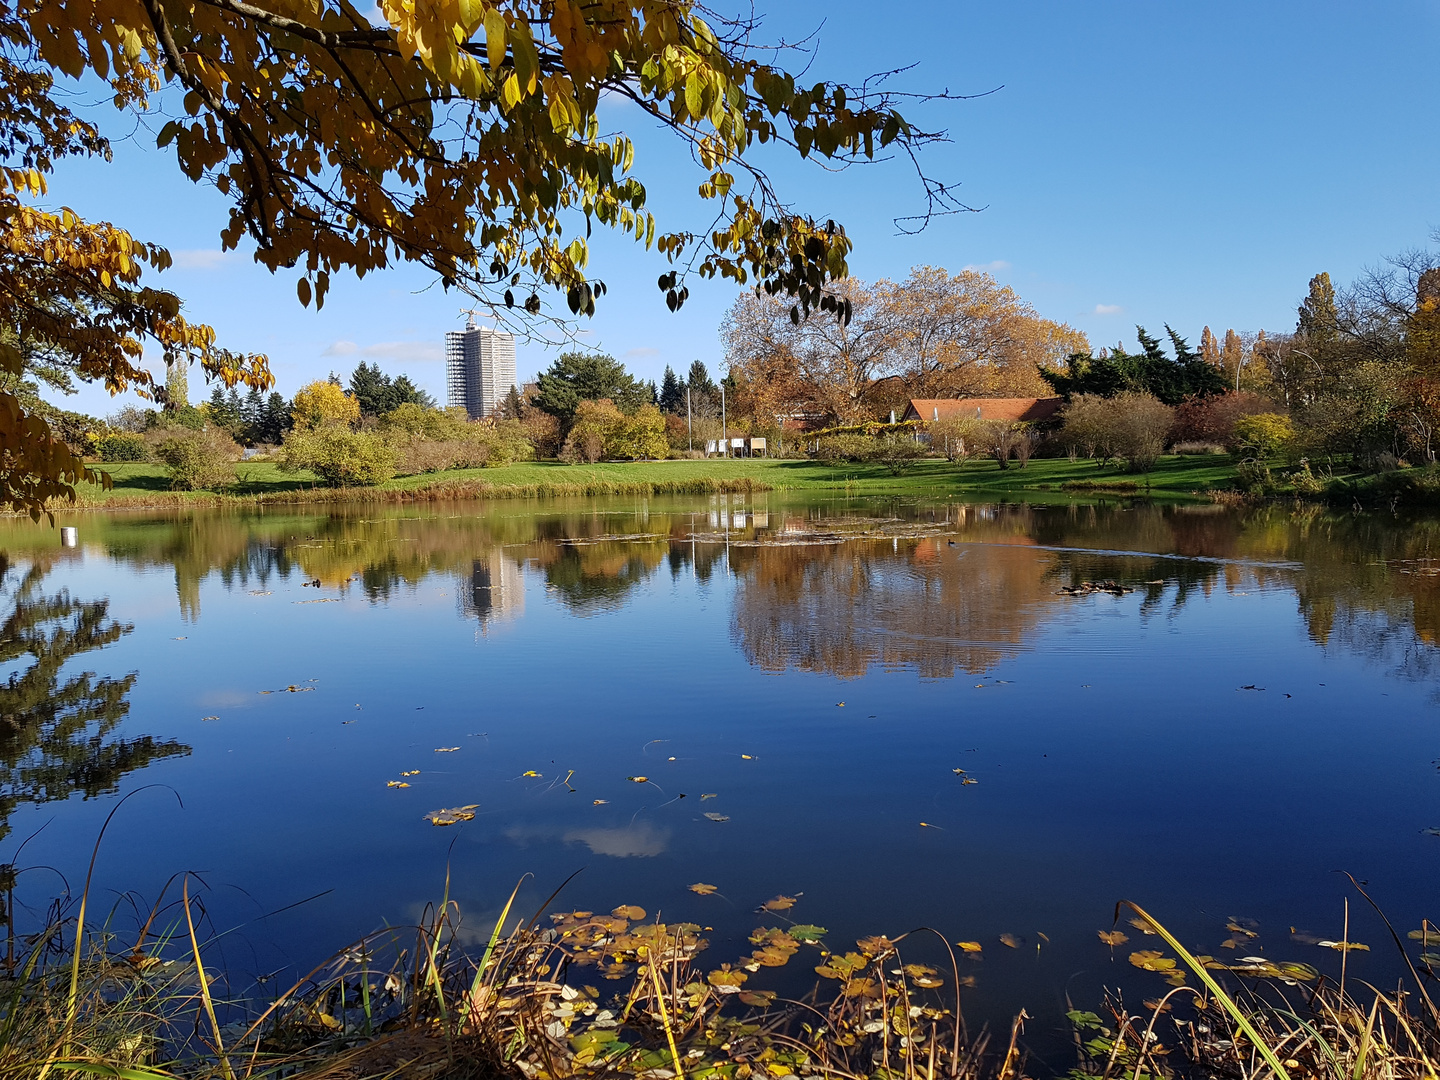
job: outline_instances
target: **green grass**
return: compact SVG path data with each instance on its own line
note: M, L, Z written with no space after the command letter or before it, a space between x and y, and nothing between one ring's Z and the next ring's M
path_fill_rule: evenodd
M529 462L491 469L471 469L398 477L377 488L332 493L307 473L286 473L270 462L244 463L238 467L240 481L227 499L284 501L381 498L404 498L406 492L433 499L438 494L468 497L673 493L734 489L814 491L959 497L970 495L1048 501L1108 494L1127 494L1166 499L1202 499L1210 488L1229 486L1234 474L1230 457L1165 457L1149 473L1133 474L1113 465L1101 469L1093 462L1033 458L1023 470L1014 464L1002 471L993 460L971 460L958 465L942 460L922 460L900 477L875 464L828 464L809 460L723 459L566 465L554 462ZM109 465L115 488L108 492L86 487L81 490L81 505L168 505L217 502L213 492L171 492L165 467L148 464Z

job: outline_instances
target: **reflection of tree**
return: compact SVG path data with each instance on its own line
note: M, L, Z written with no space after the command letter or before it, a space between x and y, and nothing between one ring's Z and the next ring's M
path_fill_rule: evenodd
M1047 579L1048 557L1023 543L999 543L951 550L944 539L930 538L899 543L854 541L845 544L743 548L731 552L739 583L732 611L732 638L750 661L768 670L798 669L859 677L873 664L912 666L924 677L951 677L957 669L979 674L1022 645L1024 637L1040 623L1055 591Z
M157 759L190 753L188 745L142 736L129 740L110 737L129 711L128 694L137 676L133 673L117 678L97 676L94 672L67 673L62 671L73 658L113 643L134 628L108 619L108 600L83 602L72 599L67 590L45 596L39 586L49 567L33 564L10 589L11 574L8 559L0 555L0 574L10 606L0 635L0 664L30 666L13 672L0 687L0 838L9 833L9 818L19 804L62 800L79 791L87 798L114 791L127 773L145 767Z
M649 578L664 561L669 550L669 541L604 541L535 545L546 550L536 555L544 569L547 585L576 613L586 614L619 608L635 587Z

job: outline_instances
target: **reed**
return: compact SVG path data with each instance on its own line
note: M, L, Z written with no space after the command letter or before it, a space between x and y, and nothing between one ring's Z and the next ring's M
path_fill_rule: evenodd
M0 1077L107 1076L128 1080L254 1080L279 1076L308 1080L429 1077L495 1079L783 1080L792 1076L845 1080L1019 1080L1063 1063L1030 1061L1024 1044L1023 1011L1004 1033L967 1030L961 1010L962 975L953 950L943 971L902 956L932 931L861 939L854 949L826 949L818 927L761 927L751 937L752 953L712 966L698 925L649 922L640 908L552 915L515 916L516 887L477 958L462 945L476 939L447 893L416 927L386 929L357 942L265 1001L225 992L226 980L206 963L201 904L182 874L175 903L152 909L136 936L122 938L111 917L85 933L63 904L8 968L0 1001ZM1134 1011L1114 992L1099 1013L1071 1012L1077 1055L1069 1076L1114 1078L1209 1077L1345 1080L1436 1080L1440 1057L1435 1015L1422 992L1347 989L1324 981L1301 992L1265 978L1227 989L1148 914L1134 907L1200 979ZM747 987L752 973L796 959L822 976L809 993L790 999Z

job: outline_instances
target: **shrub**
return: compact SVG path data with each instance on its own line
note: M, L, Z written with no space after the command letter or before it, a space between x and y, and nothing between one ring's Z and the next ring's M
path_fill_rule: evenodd
M1112 411L1109 400L1097 395L1076 395L1065 408L1060 438L1070 451L1088 458L1098 457L1102 464L1115 455Z
M1198 456L1222 454L1226 453L1225 446L1215 442L1199 441L1176 442L1172 447L1172 453L1179 455Z
M409 474L505 465L517 460L528 460L534 456L534 449L521 422L512 420L470 422L463 409L436 410L407 402L379 419L378 429L395 447L400 471Z
M1247 392L1231 393L1187 400L1176 407L1170 438L1177 443L1218 443L1228 446L1233 445L1235 425L1242 417L1263 413L1275 413L1275 404L1259 394Z
M1148 470L1163 451L1166 438L1174 422L1174 411L1151 395L1127 391L1110 399L1089 395L1077 395L1067 407L1061 437L1068 446L1084 449L1086 456L1098 456L1102 463L1113 457L1123 458L1131 472Z
M1027 425L1021 422L996 420L982 423L976 429L976 442L995 458L1001 469L1008 469L1011 455L1023 438L1028 440ZM1029 455L1027 451L1022 467L1028 462Z
M113 431L100 437L98 441L97 451L101 461L109 463L132 462L142 462L150 460L150 449L142 435L126 431Z
M581 461L594 463L604 455L609 432L623 422L623 415L610 399L582 401L578 403L573 422L560 455L561 459L570 463Z
M819 460L831 463L848 462L860 462L872 460L875 450L876 439L864 435L843 433L824 437L819 440L815 456Z
M346 393L339 385L325 381L315 381L298 390L291 405L291 414L297 428L317 428L323 425L336 424L349 425L359 421L360 409L358 402Z
M1151 395L1143 393L1129 392L1115 396L1111 401L1116 429L1116 453L1125 460L1129 471L1136 472L1149 470L1164 450L1166 439L1174 421L1174 410Z
M622 415L618 421L611 424L606 433L605 451L606 457L636 459L662 459L667 456L669 444L666 434L666 419L652 403L641 406L633 415Z
M178 427L155 432L154 453L158 460L168 466L172 487L183 490L217 490L233 484L236 478L234 463L241 455L241 449L225 430L213 427L200 430Z
M926 456L927 451L925 447L916 442L912 435L896 432L892 432L871 441L876 444L872 451L872 459L883 465L894 475L900 475L907 471L920 459Z
M963 460L974 447L976 430L980 423L974 417L953 417L931 422L928 426L932 448L944 454L951 461Z
M1295 430L1288 416L1271 412L1244 416L1237 420L1234 426L1234 439L1241 452L1262 459L1271 457L1290 448L1295 443Z
M397 452L382 433L367 431L351 431L345 424L332 423L316 428L306 429L298 427L287 434L281 451L280 464L284 471L310 470L331 486L371 486L385 482L394 476L397 468Z

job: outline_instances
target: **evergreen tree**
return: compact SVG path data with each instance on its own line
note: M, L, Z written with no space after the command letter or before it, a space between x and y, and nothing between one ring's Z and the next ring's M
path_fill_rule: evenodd
M649 399L649 389L629 375L619 361L606 354L572 351L560 354L547 371L538 376L538 391L534 399L537 406L568 425L573 418L580 401L610 399L621 411L632 412Z
M695 393L715 394L718 388L711 379L705 364L697 359L691 364L686 384Z
M383 415L393 407L389 405L393 388L391 378L384 374L377 364L371 364L361 361L350 376L349 391L359 405L362 415L375 416Z
M293 425L289 403L279 392L272 392L265 403L261 419L257 425L255 441L270 444L280 444L285 434Z
M685 403L685 385L676 375L672 368L667 364L660 388L658 403L663 412L680 413L684 411Z
M1137 354L1128 353L1119 343L1108 355L1094 356L1088 353L1071 354L1064 372L1041 370L1040 374L1058 393L1068 398L1078 393L1110 397L1125 391L1149 393L1167 405L1176 405L1189 398L1224 393L1228 386L1224 374L1190 349L1186 340L1167 326L1166 331L1178 355L1173 359L1166 354L1158 339L1137 326L1137 337L1143 350Z
M656 384L653 379L647 383L650 399L649 403L658 406L659 402L659 392Z
M417 387L407 375L402 374L394 379L389 388L384 412L389 412L403 404L415 404L426 409L435 409L435 401L428 393Z

